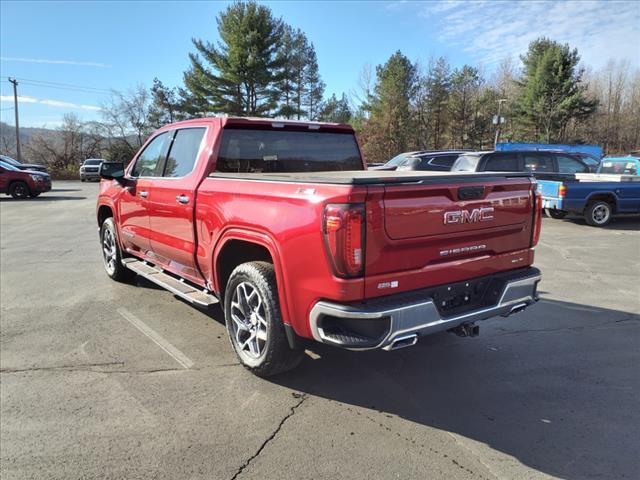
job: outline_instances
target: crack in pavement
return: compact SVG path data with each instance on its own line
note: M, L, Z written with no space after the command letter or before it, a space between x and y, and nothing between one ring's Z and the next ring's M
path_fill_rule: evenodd
M617 324L625 322L635 322L640 321L640 317L634 314L630 314L621 318L595 324L569 327L564 327L544 329L532 329L508 331L504 328L500 327L497 329L504 333L497 334L493 336L515 335L529 333L551 333L563 331L577 331L587 329L601 328L605 326Z
M149 374L167 372L174 372L197 371L204 370L208 368L220 368L238 366L240 363L232 363L215 365L199 368L183 369L185 368L160 368L136 370L106 370L96 369L96 367L125 366L125 362L105 362L100 363L38 367L34 367L18 369L6 368L0 370L0 374L12 374L30 372L54 372L58 371L69 372L85 372L103 374Z
M93 367L118 366L124 366L124 362L103 362L101 363L92 363L86 364L66 365L53 366L37 367L33 367L18 369L4 368L0 368L0 374L5 373L18 373L36 371L65 370L82 370L95 371L93 370L89 370Z
M429 453L437 455L452 462L455 466L477 478L485 479L486 477L459 462L454 458L452 456L424 444L417 440L396 431L387 425L376 419L349 406L337 403L348 411L364 418L381 428L403 440L416 446L421 451L425 453L429 452ZM478 460L487 469L489 473L495 477L495 475L487 465L479 459ZM379 414L384 414L381 410L376 410ZM470 452L476 459L478 456ZM451 433L445 430L446 433L451 435ZM385 414L388 418L390 414ZM454 437L454 441L458 444L458 443ZM465 447L465 450L469 451L469 449Z
M293 396L299 398L299 401L291 407L289 412L279 423L276 428L272 433L260 446L254 455L253 455L242 464L230 480L235 480L249 466L251 462L261 454L264 449L276 436L282 428L287 420L293 416L298 408L304 403L307 398L307 394L302 394L292 393Z

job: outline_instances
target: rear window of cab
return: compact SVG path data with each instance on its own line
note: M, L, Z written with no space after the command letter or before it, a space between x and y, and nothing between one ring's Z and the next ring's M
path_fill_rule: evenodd
M606 159L602 161L600 173L609 174L617 174L634 175L638 175L638 166L636 160L606 160Z

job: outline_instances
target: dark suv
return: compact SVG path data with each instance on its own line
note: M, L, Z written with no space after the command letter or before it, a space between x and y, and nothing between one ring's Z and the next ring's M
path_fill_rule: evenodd
M486 151L482 152L468 152L460 155L450 171L465 171L480 172L489 171L512 172L553 173L570 174L595 172L596 167L585 161L577 155L564 152L546 151Z

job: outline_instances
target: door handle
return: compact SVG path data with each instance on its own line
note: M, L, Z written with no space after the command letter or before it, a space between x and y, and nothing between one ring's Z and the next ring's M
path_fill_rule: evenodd
M188 204L189 200L189 197L185 195L179 195L175 197L177 201L182 204Z
M140 197L145 198L147 198L148 194L148 192L146 191L140 191Z

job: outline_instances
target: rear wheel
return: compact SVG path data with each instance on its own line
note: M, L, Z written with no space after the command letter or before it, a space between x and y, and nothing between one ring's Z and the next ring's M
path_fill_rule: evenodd
M274 268L269 262L250 262L238 266L232 273L227 284L225 296L225 319L230 340L236 354L243 366L260 377L267 377L290 370L299 364L304 354L303 350L293 350L289 347L280 311Z
M549 209L549 208L545 210L545 213L550 217L556 219L562 219L566 217L567 213L568 212L560 210L554 209Z
M10 189L9 187L9 192L13 198L22 199L27 198L31 194L30 190L28 186L25 182L19 181L11 184Z
M117 235L114 221L112 217L108 217L102 224L100 232L100 238L104 265L107 275L114 280L123 282L128 281L134 278L136 274L121 264L122 256L117 239Z
M584 216L586 221L589 225L599 227L605 226L611 221L613 214L613 208L611 204L603 200L598 200L589 204L586 209Z

